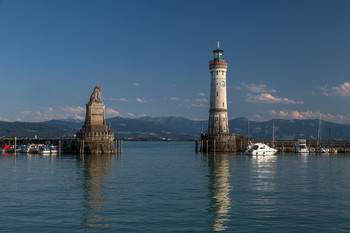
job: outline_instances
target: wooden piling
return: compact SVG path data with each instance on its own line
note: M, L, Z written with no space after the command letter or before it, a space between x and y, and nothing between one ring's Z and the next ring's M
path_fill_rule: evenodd
M201 152L203 153L204 152L203 149L203 140L201 140Z
M198 140L195 140L195 152L198 153Z
M59 154L61 154L61 140L59 140L59 147L58 145L59 149Z
M123 153L123 149L122 144L123 140L120 140L120 153L122 154Z
M206 141L206 151L207 155L209 151L209 144L207 139Z
M216 140L214 140L214 154L216 151Z
M14 142L14 155L16 155L16 151L17 141L17 137L15 137Z
M117 150L118 155L120 151L119 139L117 139L116 142Z

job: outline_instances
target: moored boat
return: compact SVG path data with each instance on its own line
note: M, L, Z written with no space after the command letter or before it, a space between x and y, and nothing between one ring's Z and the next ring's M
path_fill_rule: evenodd
M306 144L306 140L304 139L298 139L295 144L295 153L309 153L309 150Z
M1 146L1 150L0 148L1 152L2 152L7 153L5 152L10 152L8 151L12 149L11 148L9 145L8 145Z
M43 154L50 154L51 152L50 151L50 147L46 146L40 146L39 149L38 153Z
M256 143L252 145L251 148L246 150L245 155L274 155L278 150L274 148L272 148L267 145L263 143Z

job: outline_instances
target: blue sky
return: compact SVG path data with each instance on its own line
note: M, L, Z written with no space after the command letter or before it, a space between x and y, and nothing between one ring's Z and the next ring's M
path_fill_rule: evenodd
M218 40L224 52L224 59L228 60L227 84L229 118L244 117L254 120L269 120L274 118L293 119L315 119L321 115L322 119L342 123L350 123L350 1L285 1L281 0L271 1L112 1L24 0L2 0L0 4L0 67L2 107L0 113L0 120L11 121L39 121L70 118L84 119L86 104L95 86L102 85L102 95L107 111L107 117L121 116L135 118L143 116L179 116L191 119L208 119L210 81L208 61L212 59L212 52Z

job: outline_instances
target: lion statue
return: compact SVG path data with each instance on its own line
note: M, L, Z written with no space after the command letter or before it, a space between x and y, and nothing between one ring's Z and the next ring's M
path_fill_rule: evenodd
M101 102L101 94L102 90L101 86L97 85L99 86L96 86L90 98L90 103L93 102Z

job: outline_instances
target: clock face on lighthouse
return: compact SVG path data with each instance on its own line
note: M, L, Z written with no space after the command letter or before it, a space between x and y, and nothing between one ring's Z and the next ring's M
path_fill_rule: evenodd
M224 87L225 86L225 82L223 80L220 84L220 86Z

